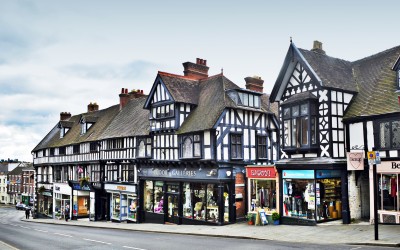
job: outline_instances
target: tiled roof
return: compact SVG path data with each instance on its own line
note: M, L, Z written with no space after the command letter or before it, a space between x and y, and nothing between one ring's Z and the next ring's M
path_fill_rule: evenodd
M197 104L198 102L199 85L197 80L193 80L183 76L175 75L163 72L159 72L159 75L175 102L185 103L192 104Z
M398 97L399 93L396 93L396 72L392 70L392 66L396 61L400 54L400 45L382 52L360 60L353 62L354 76L356 80L358 93L353 100L351 105L346 112L344 118L347 119L357 117L379 115L400 112L400 106L398 102Z
M322 81L322 86L346 90L349 91L356 91L356 84L353 78L352 73L352 66L351 62L336 58L325 55L320 53L299 48L299 50L309 64Z
M12 170L13 171L8 172L8 175L19 175L21 174L23 169L25 168L23 167L17 167Z
M100 139L114 138L121 137L125 137L141 135L148 135L149 131L149 111L143 108L144 104L146 100L147 96L142 96L130 100L125 106L112 121L99 138Z
M179 133L186 133L211 129L215 126L219 118L226 108L231 108L246 109L256 111L256 109L248 108L241 106L237 106L235 102L228 96L226 90L241 89L241 88L227 78L222 74L217 74L219 75L212 76L199 82L198 105L183 123L178 132ZM277 105L273 105L273 112L269 104L268 95L262 94L262 104L260 112L266 112L268 113L277 112Z
M32 151L35 151L46 148L50 148L76 144L83 142L92 141L96 141L113 119L117 115L119 111L119 105L115 105L108 108L101 110L90 112L90 116L98 117L96 122L87 131L84 135L81 135L81 127L79 122L83 114L84 115L88 115L88 113L79 114L71 117L68 121L73 123L73 125L63 138L60 138L60 129L56 125L43 139Z

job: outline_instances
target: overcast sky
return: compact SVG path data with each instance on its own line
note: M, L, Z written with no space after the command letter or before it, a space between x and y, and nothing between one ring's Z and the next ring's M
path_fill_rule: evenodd
M219 74L223 67L224 75L241 87L245 87L244 77L258 75L265 79L264 92L270 92L282 65L291 37L298 48L311 49L314 39L323 42L323 47L328 55L352 61L400 45L400 33L398 27L400 1L233 1L133 1L71 0L67 1L41 0L34 1L0 0L0 159L17 159L32 162L31 151L59 120L60 112L69 112L73 115L86 112L89 102L97 102L101 109L118 103L121 88L142 89L148 94L158 70L176 74L183 74L182 62L193 61L198 57L207 60L210 75Z

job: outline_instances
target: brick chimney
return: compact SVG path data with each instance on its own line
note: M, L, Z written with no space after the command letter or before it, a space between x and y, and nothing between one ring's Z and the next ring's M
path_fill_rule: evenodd
M322 42L315 40L313 44L313 48L310 50L317 53L324 54L324 55L327 53L323 50L322 46Z
M67 112L61 112L60 115L60 121L62 121L67 120L71 118L71 113Z
M92 112L97 111L99 110L99 106L95 101L93 104L91 101L89 105L88 103L88 107L87 112Z
M263 86L264 80L260 79L262 78L258 76L254 76L252 77L248 77L244 78L246 83L246 89L263 93Z
M121 94L119 94L120 100L120 111L129 101L129 100L143 96L145 96L143 90L133 90L130 92L128 92L128 89L124 88L121 89Z
M206 64L207 62L208 61L198 58L196 59L196 63L188 62L183 63L184 69L184 76L186 76L189 78L196 80L204 79L208 77L208 73L209 67L208 68Z

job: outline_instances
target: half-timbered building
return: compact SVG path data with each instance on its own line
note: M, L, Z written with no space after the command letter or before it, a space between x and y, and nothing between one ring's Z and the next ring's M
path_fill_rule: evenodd
M283 65L271 94L271 102L278 102L281 136L281 159L276 163L281 179L281 187L280 197L282 202L281 211L283 223L304 224L311 224L342 218L343 223L350 223L350 218L358 219L364 217L369 217L372 188L368 180L372 178L372 169L369 174L368 163L365 159L368 151L379 150L383 164L388 165L399 158L396 139L400 136L397 124L400 110L398 100L399 80L398 65L399 47L394 48L360 60L352 62L328 56L322 48L322 43L315 41L313 49L307 50L298 48L291 42ZM394 221L398 211L398 197L389 199L387 192L390 183L397 183L398 177L394 170L382 170L380 174L381 196L380 202L382 210L391 207L397 210L396 214L386 214L387 218ZM381 221L385 221L385 215L382 211Z
M32 151L33 155L34 167L36 171L36 188L38 199L37 210L38 216L47 216L52 217L56 214L58 215L63 214L66 206L70 206L70 218L77 218L84 217L93 219L97 219L105 218L105 211L101 210L95 211L95 201L96 193L100 195L103 189L102 185L103 179L102 171L99 160L100 146L98 139L108 125L119 112L119 105L115 105L99 111L99 106L95 103L89 103L87 112L72 117L70 113L64 112L60 113L60 120L53 128Z
M231 223L244 216L246 195L244 191L244 166L250 164L270 164L278 159L277 133L278 127L277 121L269 106L268 98L262 92L263 81L258 78L248 78L248 89L240 88L222 74L208 76L207 60L197 59L196 63L189 62L183 63L185 75L176 75L159 71L144 106L149 112L150 138L145 137L138 142L142 147L141 154L135 157L140 181L139 188L141 221L146 222L188 224L220 224Z

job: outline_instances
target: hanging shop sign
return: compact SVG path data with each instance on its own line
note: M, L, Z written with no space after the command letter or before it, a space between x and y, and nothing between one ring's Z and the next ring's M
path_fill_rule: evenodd
M381 164L377 165L377 171L381 173L399 173L400 171L400 161L382 161Z
M314 179L314 170L283 170L282 173L282 178L287 178L300 179Z
M246 174L248 178L260 179L269 178L275 179L276 177L276 172L274 167L246 167Z
M347 169L348 171L359 170L364 170L364 151L353 151L347 153Z

